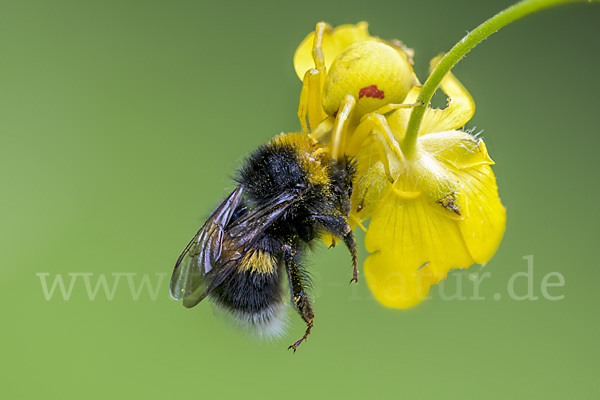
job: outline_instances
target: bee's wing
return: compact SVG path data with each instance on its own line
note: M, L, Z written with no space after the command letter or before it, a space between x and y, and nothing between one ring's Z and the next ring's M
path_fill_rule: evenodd
M177 260L172 276L170 289L172 297L178 300L185 299L204 287L213 279L218 277L218 272L226 263L222 263L222 247L224 238L226 234L225 229L241 199L243 191L243 186L239 185L223 202L208 219L186 247ZM225 269L221 273L229 271ZM188 302L184 301L184 305Z
M237 242L245 243L244 252L248 250L263 234L265 230L271 226L289 207L297 202L301 198L297 192L287 191L281 194L270 201L255 208L250 212L243 215L229 226L227 230L228 234Z
M219 207L195 236L179 258L174 271L171 283L171 294L176 299L184 299L183 305L189 308L195 306L226 279L235 269L238 262L242 257L263 235L266 229L271 226L286 209L300 199L299 194L292 192L285 192L267 203L253 209L234 221L230 221L232 213L239 203L243 187L239 186Z

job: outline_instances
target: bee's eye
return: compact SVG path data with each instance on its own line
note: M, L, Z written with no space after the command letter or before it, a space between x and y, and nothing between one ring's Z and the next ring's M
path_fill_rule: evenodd
M353 192L353 190L352 186L349 186L348 191L348 196L351 197Z

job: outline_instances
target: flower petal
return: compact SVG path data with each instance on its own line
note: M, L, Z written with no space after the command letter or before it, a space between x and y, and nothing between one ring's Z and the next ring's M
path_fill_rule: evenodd
M358 221L364 221L370 218L375 209L379 206L380 201L387 187L390 183L386 176L384 167L378 155L374 152L369 152L373 157L372 161L362 152L363 157L358 159L357 166L357 178L353 185L353 193L351 199L351 215ZM374 145L368 147L374 151Z
M428 108L425 112L419 131L419 135L430 133L441 132L458 129L466 124L473 117L475 110L475 104L472 98L468 92L452 73L448 73L439 85L442 90L448 97L448 107L441 109L436 109ZM401 140L404 136L412 109L399 109L390 114L387 119L390 126L394 132L397 140ZM412 103L416 102L421 89L419 86L414 86L404 101L406 103ZM432 63L437 63L438 58L433 58Z
M423 150L431 154L437 159L445 163L446 168L454 175L454 180L459 183L458 197L465 207L466 213L457 223L469 252L476 263L484 264L493 256L503 236L506 223L506 211L500 201L495 176L489 165L493 164L483 140L476 138L469 134L461 131L450 131L424 135L418 138Z
M506 210L500 201L495 177L491 168L485 164L477 167L454 171L461 187L461 191L467 199L467 217L457 222L465 243L475 263L484 264L488 262L495 253L502 239L506 225Z
M323 37L322 48L326 68L328 69L335 58L343 49L352 44L358 42L372 39L368 32L368 24L365 22L360 22L355 25L342 25L333 29L328 25ZM314 67L314 62L312 56L313 43L315 34L313 31L305 38L297 49L294 56L294 66L298 77L302 80L306 71Z
M428 197L419 193L416 184L410 182L408 176L402 176L392 185L388 185L388 190L373 215L365 239L365 244L368 251L372 253L365 262L365 277L370 288L377 299L387 307L402 308L410 307L421 301L427 294L430 285L441 281L452 268L468 268L474 261L466 245L456 219L449 218L440 205L434 202Z
M440 84L440 88L448 97L448 106L443 109L428 109L424 117L420 130L421 134L432 132L440 132L450 130L457 129L465 125L472 117L475 111L475 104L473 99L466 89L456 78L452 73L448 73ZM430 69L434 68L442 57L438 56L430 61Z
M449 163L453 166L460 169L482 165L493 165L494 161L490 158L483 140L463 131L453 130L449 131L425 134L418 139L422 149L437 159Z

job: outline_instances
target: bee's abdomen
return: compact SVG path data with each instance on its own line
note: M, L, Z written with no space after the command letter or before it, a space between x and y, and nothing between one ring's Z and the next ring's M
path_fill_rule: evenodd
M216 290L212 293L217 295L216 299L219 304L232 310L253 313L259 313L265 310L271 303L281 301L281 288L278 270L271 273L259 273L248 271L236 271Z
M251 249L240 262L231 276L211 293L211 298L219 306L224 308L241 323L262 336L271 336L279 333L285 313L285 301L283 296L282 279L281 272L276 259L268 253L261 250Z

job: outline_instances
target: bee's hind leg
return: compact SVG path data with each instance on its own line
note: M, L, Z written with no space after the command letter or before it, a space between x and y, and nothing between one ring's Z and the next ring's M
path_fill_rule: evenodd
M295 353L297 348L309 335L313 326L313 322L315 315L310 300L306 291L306 287L302 271L302 267L297 260L297 251L287 244L283 246L284 260L290 286L290 291L294 307L306 324L307 328L304 335L297 341L291 345L288 349L293 349Z
M349 250L351 254L353 266L353 276L349 283L358 283L358 276L357 253L357 246L356 241L353 234L351 230L343 237L345 243Z

